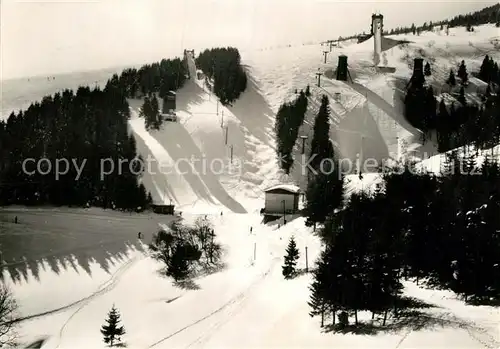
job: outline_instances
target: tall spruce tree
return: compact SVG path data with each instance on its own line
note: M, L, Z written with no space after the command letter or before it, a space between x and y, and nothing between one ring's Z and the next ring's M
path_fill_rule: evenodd
M461 78L462 85L466 84L468 81L468 74L464 59L462 60L458 70L457 72L457 76Z
M280 106L275 121L275 130L277 145L277 153L280 166L288 175L293 164L293 158L292 153L297 139L300 126L302 125L305 117L305 113L307 109L308 101L305 93L301 90L295 101L286 103Z
M297 248L295 240L293 236L289 239L289 242L284 259L284 264L282 268L282 273L285 279L289 279L293 278L296 274L296 265L300 255L299 251Z
M311 164L312 168L319 170L320 168L321 161L325 159L332 159L333 155L333 150L329 135L330 129L330 109L328 96L323 95L318 113L316 117L313 129L314 131L311 146L311 151L310 155L312 159ZM328 165L323 170L329 171Z
M156 120L153 118L152 113L152 105L151 100L149 96L145 96L143 104L140 111L140 116L145 118L145 125L146 129L150 129L150 128L154 127Z
M450 69L450 71L448 79L447 78L446 83L450 86L456 86L456 82L455 75L452 69Z
M490 82L492 78L493 62L487 54L484 59L480 68L479 74L479 78L482 80L486 82Z
M425 66L424 67L424 75L427 76L431 76L432 72L431 71L431 67L429 63L430 62L426 62Z
M322 223L334 210L342 205L344 193L344 180L342 174L336 170L331 173L319 173L310 180L306 193L306 204L304 210L307 218L306 225L309 226L316 225L316 223Z
M451 125L450 122L450 116L447 109L444 99L441 99L437 116L436 129L437 133L438 143L439 150L444 149L441 147L447 148L449 145L449 129Z
M463 85L460 89L459 96L457 99L463 106L467 106L466 105L465 90Z
M118 311L114 304L111 309L108 313L107 319L105 320L107 324L102 326L100 331L104 338L104 342L112 347L116 343L121 341L121 337L125 334L124 326L119 326L120 319L120 315Z
M161 126L162 120L160 116L159 103L157 98L155 94L151 97L151 118L153 121L153 127L158 130L159 130Z
M321 316L321 327L324 327L325 314L329 306L329 293L331 281L330 264L328 259L330 255L328 245L325 250L321 252L320 258L316 261L316 267L313 271L313 281L309 289L311 293L308 304L311 309L309 315L312 317L319 315Z

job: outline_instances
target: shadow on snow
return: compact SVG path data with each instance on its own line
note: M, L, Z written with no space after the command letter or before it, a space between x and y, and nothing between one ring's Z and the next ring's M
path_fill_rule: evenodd
M0 211L0 243L2 254L2 272L0 276L2 280L9 276L14 283L29 282L31 277L38 281L40 280L40 270L49 271L58 274L71 268L79 274L82 269L87 275L92 276L91 264L95 263L109 275L112 267L129 259L130 250L144 251L143 245L137 238L137 234L140 230L148 240L157 231L159 222L167 222L170 218L160 216L140 214L126 214L101 210L96 214L86 210L66 209L27 209L10 208ZM17 215L18 223L13 222Z

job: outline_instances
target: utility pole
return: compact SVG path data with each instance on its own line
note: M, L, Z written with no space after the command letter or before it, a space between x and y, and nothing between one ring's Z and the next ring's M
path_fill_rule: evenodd
M223 124L224 110L222 110L221 113L221 128L223 128ZM217 114L218 116L218 112L217 110Z
M228 139L228 127L226 124L225 131L226 131L225 134L225 145L227 145Z
M216 106L217 110L216 108L217 112L216 110L217 115L219 115L219 102L217 99L216 104Z
M322 74L322 73L318 71L316 74L318 77L318 85L316 86L320 87L320 78Z
M167 192L167 184L165 184L164 190L163 203L166 204L166 198L168 197Z
M233 145L231 145L230 149L230 153L231 163L232 165L233 159Z
M399 163L400 157L400 147L399 138L397 135L396 139L397 143L397 158L396 158Z
M358 174L361 176L362 171L361 166L362 166L363 150L363 145L364 135L361 135L360 140L360 156L358 162L359 160L358 170Z
M360 156L361 154L360 159L360 163L363 164L363 168L364 166L364 161L363 156L364 158L363 150L364 142L364 138L365 138L363 134L361 137L361 143Z
M324 57L324 62L326 65L327 61L327 56L329 52L330 51L323 51ZM331 50L331 45L330 48Z
M306 245L305 249L306 265L306 274L308 271L308 248Z
M305 135L300 136L300 137L302 140L302 152L301 150L303 160L306 160L304 159L305 149L305 141L308 137ZM307 190L308 182L308 169L306 165L305 169L306 171L305 175L306 183L304 193L302 194L303 202L305 202L305 191Z
M282 200L283 206L283 223L285 226L286 222L286 211L285 200Z
M254 248L253 255L254 257L253 258L255 262L256 259L256 242L254 242Z

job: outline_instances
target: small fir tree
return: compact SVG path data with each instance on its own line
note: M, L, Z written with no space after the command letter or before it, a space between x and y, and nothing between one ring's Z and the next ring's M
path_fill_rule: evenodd
M284 258L284 265L282 268L282 272L285 279L289 279L293 277L296 273L296 269L295 269L299 255L299 251L297 248L295 240L292 235L289 241L288 246L286 250L286 255Z
M107 324L102 326L100 331L104 337L104 342L112 347L116 342L120 342L122 337L125 333L124 326L119 326L120 319L120 315L118 311L114 304L111 309L108 313L108 318L105 320Z
M321 327L324 327L325 315L328 308L325 297L322 294L322 286L319 282L315 280L310 287L310 293L311 291L310 300L308 304L312 309L309 314L312 317L319 315L321 316Z
M458 70L457 75L458 76L461 78L462 82L462 84L466 84L468 80L468 75L464 60L462 60Z
M452 69L450 69L450 73L448 78L446 82L447 84L451 86L455 86L456 84L455 74L454 73Z
M424 69L424 74L425 76L429 76L433 73L431 73L431 68L429 62L426 62Z
M306 96L309 97L311 95L310 91L310 87L308 84L305 91Z

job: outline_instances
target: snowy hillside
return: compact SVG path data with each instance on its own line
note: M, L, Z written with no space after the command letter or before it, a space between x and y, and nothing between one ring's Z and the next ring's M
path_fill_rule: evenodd
M395 40L409 40L409 44L393 47L384 52L387 66L397 68L393 74L379 74L372 65L373 39L359 44L347 43L331 52L323 64L323 46L312 45L256 51L242 57L249 79L248 87L232 107L222 107L201 81L192 78L177 93L177 122L165 122L159 131L147 131L139 114L140 100L130 100L132 115L129 125L136 138L138 150L144 158L150 157L157 160L151 171L144 175L143 182L156 201L173 202L187 221L207 214L225 251L224 260L228 266L222 271L195 279L196 288L188 290L179 288L158 272L162 265L152 259L137 246L131 246L106 274L96 262L90 266L92 276L82 281L78 267L56 274L52 269L40 270L39 281L30 278L11 285L21 304L21 317L48 312L19 323L19 341L27 344L44 337L44 348L105 348L99 329L113 303L120 310L127 332L123 339L129 348L392 348L500 348L500 311L491 307L475 307L466 305L449 292L423 289L411 282L405 283L405 294L427 304L413 324L399 323L397 319L389 319L389 330L371 335L326 333L319 326L318 318L310 318L308 304L311 275L306 273L293 280L284 280L280 270L289 236L295 236L300 253L298 268L312 268L321 248L319 240L301 217L283 226L276 223L264 225L258 211L263 205L263 189L280 182L294 182L304 186L304 177L298 165L287 178L277 166L274 133L274 116L282 103L293 98L296 90L311 85L311 95L305 123L298 134L308 136L306 153L312 136L312 127L322 94L329 95L332 114L331 138L343 158L353 163L360 157L377 161L411 155L426 164L435 160L426 160L437 153L433 144L421 145L420 132L405 121L399 99L402 89L402 80L410 76L413 57L420 55L433 61L433 85L442 86L448 69L464 59L470 70L478 67L486 53L499 61L498 29L486 24L469 33L463 28L451 29L449 37L439 32L390 37ZM342 82L321 76L321 87L316 86L316 72L336 69L339 54L347 55L352 81ZM49 93L45 87L25 93L19 85L17 94L9 91L8 108L22 108L24 101L41 98L40 92ZM354 175L348 185L350 190L368 187L381 181L377 173L370 173L360 180ZM189 166L189 159L205 159L208 168L198 161L195 172ZM145 245L161 223L155 221L150 225ZM299 139L294 155L299 160L301 148ZM369 313L362 312L360 318L371 322ZM192 57L190 63L191 76L195 77ZM10 112L3 104L2 117ZM134 227L122 228L135 235ZM335 101L335 93L340 93L340 102ZM87 80L100 79L101 73Z
M443 31L425 32L418 36L399 35L389 37L395 41L411 41L403 45L387 45L383 54L384 65L397 68L394 74L378 74L373 66L373 38L359 44L349 42L327 54L327 64L323 63L322 46L312 45L256 51L242 58L251 79L246 91L233 107L225 108L217 105L216 98L205 89L202 81L190 81L178 92L180 125L167 123L154 137L161 143L192 137L194 144L181 146L186 152L183 157L205 158L209 164L213 159L224 159L225 168L218 180L207 175L199 180L193 177L188 180L191 188L201 187L200 181L210 188L206 181L217 184L217 192L206 195L189 193L181 201L178 194L174 200L183 209L194 210L193 202L199 199L197 206L204 202L211 206L221 204L230 211L241 212L241 205L251 212L263 197L262 189L278 182L289 181L305 186L299 140L294 154L297 161L290 178L286 178L277 168L275 146L273 136L274 116L282 102L293 99L295 90L304 89L309 83L312 93L305 122L298 134L307 136L306 154L312 137L312 127L321 96L325 94L329 97L332 114L331 138L347 170L355 171L357 159L372 159L380 165L384 159L400 159L403 155L422 160L433 156L438 152L431 141L422 146L421 133L405 120L400 98L405 87L403 79L411 77L413 57L420 56L432 62L433 74L430 79L436 91L441 91L450 68L454 67L463 59L471 69L478 69L486 53L498 60L498 29L491 25L477 27L474 33L466 32L464 28L452 28L448 37ZM336 70L338 58L342 54L347 55L352 81L346 83L321 76L321 88L317 86L317 72ZM165 191L156 181L150 189L161 200ZM177 146L164 143L166 152L173 152ZM185 185L174 186L174 191L189 190ZM233 149L234 164L230 166L231 145ZM183 180L171 178L170 183L178 183ZM340 102L335 101L335 93L340 93ZM236 201L227 201L226 192ZM373 168L366 168L363 172L372 172ZM141 121L134 119L133 124ZM202 189L193 189L200 193Z

